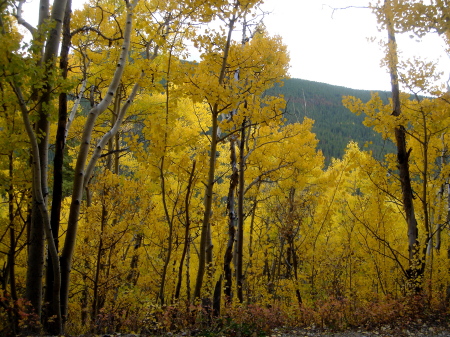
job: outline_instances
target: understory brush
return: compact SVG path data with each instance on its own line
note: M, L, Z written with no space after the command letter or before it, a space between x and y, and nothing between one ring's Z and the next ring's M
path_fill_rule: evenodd
M332 297L301 305L288 303L256 304L242 304L222 306L220 315L215 314L211 307L199 305L195 306L184 303L178 303L173 305L161 306L150 305L139 310L124 312L103 311L97 322L93 323L96 327L96 333L138 333L144 335L163 335L169 332L200 336L238 336L245 337L268 336L273 329L311 328L338 331L355 328L374 329L387 325L393 328L413 328L418 324L439 324L447 321L450 316L448 308L437 299L431 300L421 295L407 298L397 299L388 297L372 301ZM69 331L68 334L79 334L83 331Z

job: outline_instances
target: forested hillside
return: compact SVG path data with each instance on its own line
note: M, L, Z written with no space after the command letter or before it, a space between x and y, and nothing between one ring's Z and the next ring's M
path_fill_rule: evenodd
M352 96L357 97L364 101L369 101L372 92L365 90L358 90L294 78L285 80L282 85L278 85L267 92L271 94L283 94L287 102L285 117L288 123L301 121L305 117L315 120L313 130L319 140L318 148L322 150L327 163L333 158L342 158L346 145L351 141L357 142L360 146L372 151L376 158L381 159L388 153L396 151L394 145L389 139L384 139L371 128L363 125L364 114L357 115L353 113L343 105L342 100L344 96ZM387 92L379 92L380 96L386 103L391 94Z
M26 1L0 1L0 336L141 334L251 337L271 335L273 328L304 326L333 330L395 326L403 336L406 327L438 320L442 326L449 322L450 296L450 93L432 86L437 75L433 66L415 59L408 63L398 57L402 47L394 38L400 31L419 35L437 31L448 38L448 7L441 2L390 1L371 8L385 37L386 65L391 76L391 93L370 93L299 80L287 80L284 88L272 89L286 78L291 60L281 37L271 35L259 20L261 0L89 0L80 9L72 11L70 0L40 1L38 25L33 26L21 16ZM185 62L192 47L200 54L199 62ZM390 140L392 152L382 157L383 139ZM362 145L369 140L376 144L373 153ZM434 97L422 98L420 92L432 92ZM27 28L32 40L20 33Z

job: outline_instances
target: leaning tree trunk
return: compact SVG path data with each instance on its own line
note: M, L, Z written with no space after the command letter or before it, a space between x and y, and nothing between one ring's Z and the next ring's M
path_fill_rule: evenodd
M28 259L26 289L26 297L31 301L36 313L40 318L42 305L42 283L44 259L44 234L51 225L47 223L48 207L47 203L48 189L48 155L49 123L48 108L53 97L52 93L53 87L51 83L52 79L46 76L42 79L43 83L42 90L34 90L33 98L38 102L38 112L39 118L36 124L36 131L27 130L28 136L36 138L37 148L32 144L33 160L33 175L41 174L38 180L33 176L33 182L40 181L40 186L33 185L33 197L32 216L28 254ZM45 74L48 74L55 65L60 40L66 0L62 0L54 4L50 18L54 25L48 32L42 57L37 65L46 68ZM34 31L34 37L33 44L39 44L42 40L39 36L48 14L48 1L41 1L39 19L38 32ZM13 83L18 100L23 100L22 91L18 83ZM20 102L22 113L27 120L29 111L24 101ZM59 268L56 267L54 279L59 278ZM47 237L48 242L54 237ZM59 285L56 286L59 294ZM57 261L52 256L53 262ZM39 165L38 170L35 163Z
M23 95L22 88L14 79L11 84L18 99L26 131L30 140L32 156L33 180L33 213L30 233L32 240L29 244L29 255L26 286L26 295L31 302L38 316L41 316L42 294L42 275L44 244L44 232L47 240L52 263L55 267L53 273L54 285L53 292L54 300L51 304L56 315L55 324L57 334L62 333L59 290L60 286L60 271L58 261L58 255L51 231L49 210L47 204L48 186L47 182L48 174L48 137L49 123L48 108L51 102L53 89L51 81L47 76L55 65L59 46L63 19L67 0L62 0L54 3L50 19L55 24L47 33L43 55L37 66L45 67L46 76L42 79L43 85L41 90L34 89L33 99L38 100L38 112L39 118L36 124L36 132L32 127L29 118L29 110ZM41 1L39 31L48 13L48 1ZM35 34L33 44L40 43L39 33Z
M127 6L126 27L124 33L124 39L121 52L114 75L112 79L106 95L102 101L89 112L82 136L82 140L76 163L71 205L70 206L67 231L60 261L61 267L61 299L62 313L65 319L67 318L68 300L69 291L70 275L76 240L78 225L78 221L83 194L83 190L85 182L85 178L90 176L88 170L92 170L96 160L100 155L97 151L93 156L85 173L86 161L89 153L92 133L97 118L110 105L120 83L128 57L132 27L133 17L132 12L138 1L134 0L132 3L127 2ZM105 137L101 140L106 144L110 138ZM130 98L126 104L127 108L131 103Z
M58 334L62 333L60 306L60 300L59 293L61 281L60 276L60 270L58 262L58 254L52 234L50 224L50 217L44 195L42 190L40 166L39 148L37 138L32 128L30 120L28 115L29 111L26 105L19 87L15 82L13 87L19 100L20 106L25 127L30 141L32 156L33 179L34 197L42 219L43 227L52 261L55 267L54 272L54 296L53 309L56 313L55 324L58 328L57 329Z

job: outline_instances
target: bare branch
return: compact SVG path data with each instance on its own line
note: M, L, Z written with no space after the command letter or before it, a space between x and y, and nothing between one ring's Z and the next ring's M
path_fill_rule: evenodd
M370 9L370 7L366 6L349 6L337 8L326 4L322 4L322 10L324 6L329 7L332 11L331 18L333 18L335 12L339 10L354 9Z
M66 141L69 130L72 123L75 117L76 112L80 102L82 98L86 87L87 79L85 78L82 83L82 86L76 100L75 101L67 121L66 127L65 131L64 142Z
M123 38L122 33L119 37L115 38L112 38L108 37L102 33L99 29L92 27L87 26L83 26L83 27L78 28L73 31L70 33L71 37L79 33L91 31L96 33L101 37L106 40L108 40L111 44L114 40L115 41L119 40Z
M130 95L127 101L122 107L114 125L101 139L97 145L93 154L90 160L85 173L84 182L83 186L87 186L92 175L93 170L99 158L104 147L109 141L118 131L121 125L125 115L134 99L140 87L139 82L140 81L136 82ZM143 77L143 72L141 77Z
M260 182L264 182L263 177L268 175L271 173L276 171L293 164L293 162L288 162L288 163L281 165L280 165L277 167L266 171L262 173L251 182L244 191L244 196L248 191L248 190L254 186L256 184ZM272 182L274 181L269 181Z
M22 15L23 13L23 8L22 10L23 5L25 2L25 0L20 0L17 7L17 11L15 15L16 18L18 23L24 27L34 36L36 32L36 28L34 27L25 20Z

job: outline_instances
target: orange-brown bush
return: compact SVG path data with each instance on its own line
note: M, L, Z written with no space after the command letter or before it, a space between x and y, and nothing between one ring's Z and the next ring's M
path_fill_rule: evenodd
M421 296L397 299L387 297L382 300L364 301L355 299L337 298L324 299L311 304L299 306L245 304L241 305L231 305L223 308L220 316L214 317L212 311L205 309L201 305L195 306L180 303L163 307L151 306L138 311L102 313L98 321L104 331L113 332L133 332L145 334L160 335L170 332L184 332L201 336L217 336L221 335L234 336L266 336L275 328L285 328L314 327L322 329L339 330L360 327L367 329L375 329L383 325L401 328L412 326L417 322L433 322L438 315L443 320L448 316L448 312L439 301L430 301L428 298Z

